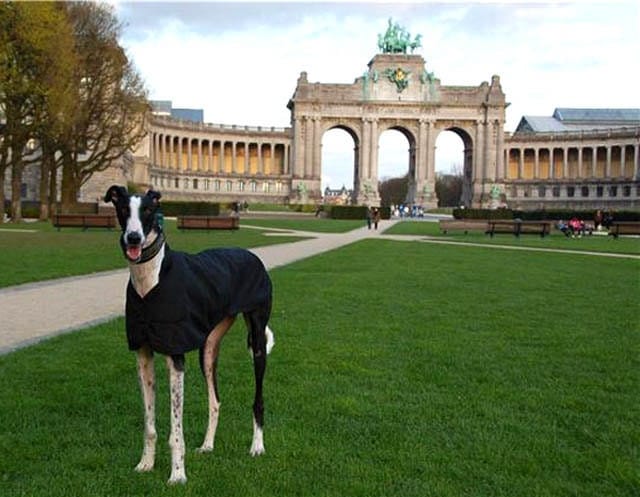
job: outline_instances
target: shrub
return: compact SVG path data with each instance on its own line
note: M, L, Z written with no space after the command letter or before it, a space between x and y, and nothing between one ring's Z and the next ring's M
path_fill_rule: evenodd
M161 204L163 215L173 217L180 215L200 215L217 216L220 212L220 204L212 202L175 201L163 201Z
M331 206L330 217L333 219L366 219L366 217L368 206L336 206Z

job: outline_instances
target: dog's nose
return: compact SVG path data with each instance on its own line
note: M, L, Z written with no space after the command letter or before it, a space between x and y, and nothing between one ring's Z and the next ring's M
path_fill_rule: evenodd
M138 245L142 242L142 237L140 233L136 232L131 232L126 235L126 240L127 244L132 245Z

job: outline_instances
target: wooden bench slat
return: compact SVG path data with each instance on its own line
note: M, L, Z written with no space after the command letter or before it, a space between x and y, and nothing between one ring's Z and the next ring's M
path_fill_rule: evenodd
M619 235L629 234L630 235L640 235L640 221L615 221L610 224L609 230L609 235L613 236L614 238L618 238Z
M228 229L230 230L239 229L239 218L231 216L207 216L185 215L177 217L177 227L180 229Z
M514 236L518 237L522 234L537 234L543 237L550 234L551 221L526 221L504 220L489 220L487 223L487 227L486 234L488 234L492 237L497 233L513 234Z
M116 219L115 215L105 214L54 214L52 218L52 225L57 228L59 232L62 227L82 227L85 231L91 227L107 228L110 229L114 228L116 224Z

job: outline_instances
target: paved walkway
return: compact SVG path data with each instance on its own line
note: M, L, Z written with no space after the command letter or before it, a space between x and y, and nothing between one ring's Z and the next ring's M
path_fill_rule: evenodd
M66 278L0 289L0 314L2 321L0 332L0 355L34 343L45 338L83 328L124 315L125 289L128 278L128 269L124 269L83 276ZM398 221L382 221L378 231L369 230L365 227L341 234L295 232L300 235L314 237L306 240L251 249L263 260L266 267L270 269L346 245L365 238L380 236L381 232Z

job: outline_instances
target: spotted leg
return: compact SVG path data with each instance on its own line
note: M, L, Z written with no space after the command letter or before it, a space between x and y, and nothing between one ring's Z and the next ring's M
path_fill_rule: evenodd
M221 340L232 325L235 319L234 317L227 317L216 326L209 336L204 347L201 351L201 367L207 383L209 416L208 419L208 424L204 440L202 446L197 450L200 452L209 452L213 450L214 446L214 442L218 421L220 405L217 387L216 375L217 363Z
M168 483L171 484L186 483L187 479L185 469L185 447L182 422L183 414L184 372L184 355L167 356L167 367L169 372L171 407L171 428L169 442L171 450L171 473Z
M153 353L148 347L145 346L137 351L137 362L138 374L144 405L144 441L142 457L135 469L140 472L151 471L154 467L157 436L155 425L155 379Z

